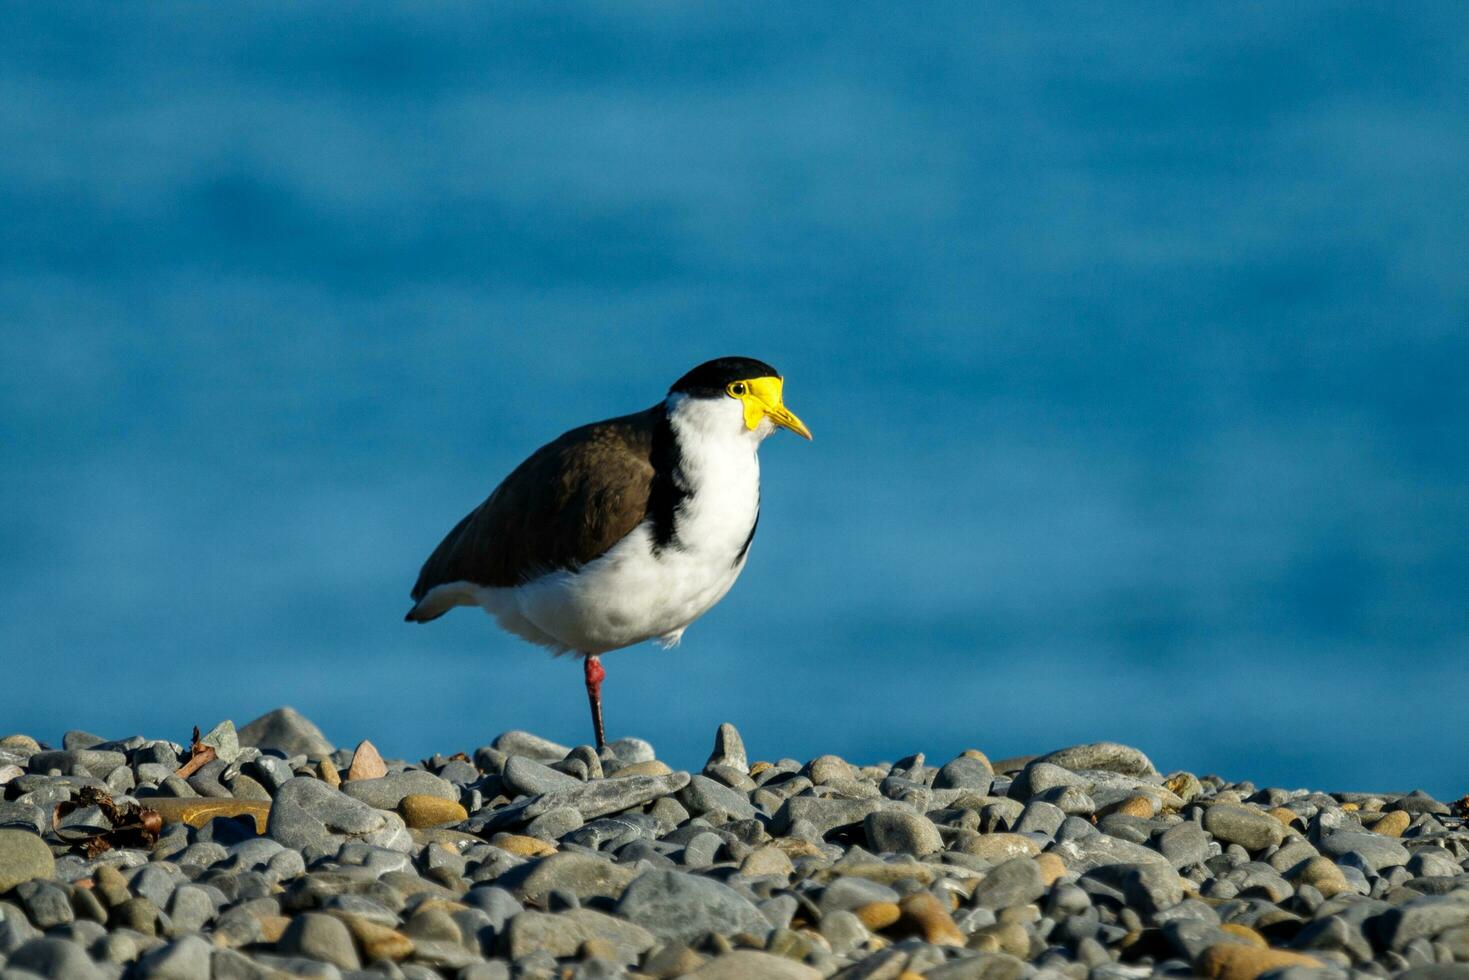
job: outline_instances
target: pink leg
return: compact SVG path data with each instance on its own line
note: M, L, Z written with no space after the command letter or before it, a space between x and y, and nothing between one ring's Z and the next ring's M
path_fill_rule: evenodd
M606 746L603 723L601 699L601 685L606 673L597 656L589 655L584 658L585 684L591 710L596 742L596 747L599 752Z

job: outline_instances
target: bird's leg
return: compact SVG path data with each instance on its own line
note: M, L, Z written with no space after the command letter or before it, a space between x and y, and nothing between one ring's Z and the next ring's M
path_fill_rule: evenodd
M607 674L596 655L588 655L584 659L585 684L591 710L596 742L596 748L599 753L606 747L602 714L601 693L601 684Z

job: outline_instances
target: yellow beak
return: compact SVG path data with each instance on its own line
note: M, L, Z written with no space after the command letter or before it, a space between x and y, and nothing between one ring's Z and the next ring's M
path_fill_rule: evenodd
M784 406L782 397L783 379L776 377L762 377L746 382L747 391L743 398L745 423L750 430L755 429L762 418L769 417L776 425L786 428L808 440L812 439L811 432L797 416Z
M812 435L807 427L797 416L782 405L777 405L766 409L766 414L779 426L786 428L808 440L812 440Z

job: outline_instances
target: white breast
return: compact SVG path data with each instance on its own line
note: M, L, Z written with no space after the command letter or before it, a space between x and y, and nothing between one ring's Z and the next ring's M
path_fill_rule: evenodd
M745 551L759 511L759 443L769 431L768 423L753 431L745 429L737 401L695 399L672 396L668 406L680 453L681 484L688 492L675 513L673 540L661 548L655 547L652 523L646 521L601 557L574 572L558 571L512 589L477 588L475 600L498 618L504 629L559 652L601 653L656 638L668 645L678 642L685 628L723 598L745 566Z

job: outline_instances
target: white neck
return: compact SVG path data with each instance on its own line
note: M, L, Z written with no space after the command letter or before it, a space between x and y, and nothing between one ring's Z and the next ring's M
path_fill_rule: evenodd
M759 507L759 445L775 426L766 418L753 431L745 426L741 402L732 398L693 398L675 393L665 402L671 427L679 448L679 482L687 494L675 516L676 536L682 548L691 551L737 554L747 541Z

